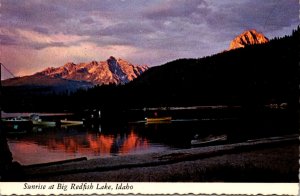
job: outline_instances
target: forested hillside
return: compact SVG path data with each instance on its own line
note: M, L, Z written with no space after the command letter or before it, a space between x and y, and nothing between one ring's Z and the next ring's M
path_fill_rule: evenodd
M71 94L52 94L48 96L43 95L27 96L28 93L16 96L16 92L12 95L8 89L3 88L3 108L7 110L25 109L48 110L79 110L87 108L105 108L109 109L118 108L138 108L152 106L174 106L223 104L234 105L241 105L245 107L259 107L265 104L276 103L288 103L289 107L294 107L298 104L299 68L299 28L293 32L291 36L286 36L282 38L276 38L267 43L258 45L253 45L233 50L227 51L207 57L196 59L181 59L170 62L160 66L150 68L138 78L125 85L117 85L97 86L88 90L81 90Z

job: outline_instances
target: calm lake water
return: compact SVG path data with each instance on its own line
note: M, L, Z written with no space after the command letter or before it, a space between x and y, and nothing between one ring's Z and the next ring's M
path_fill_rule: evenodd
M291 124L287 120L269 119L251 119L230 118L226 119L178 119L168 123L156 124L148 124L142 121L129 123L117 124L105 124L84 126L84 125L53 127L34 127L31 131L23 133L12 133L8 134L8 141L9 147L13 155L13 159L24 165L51 162L82 157L93 158L128 155L133 154L140 154L195 147L190 142L196 138L201 139L223 136L227 138L214 143L201 144L200 146L214 145L241 142L252 139L289 134L295 132L294 128L288 126Z
M99 125L93 128L88 128L82 125L62 127L34 127L31 132L23 133L9 133L8 140L9 147L13 155L13 159L25 165L32 164L49 162L82 157L93 158L113 156L119 156L131 154L140 154L154 152L158 152L172 149L176 149L190 146L184 146L182 140L177 145L176 137L172 140L168 140L173 137L168 135L168 130L163 130L170 125L145 125L145 123L135 123L137 124L132 124L113 126L112 125L104 126ZM159 131L164 131L163 135Z

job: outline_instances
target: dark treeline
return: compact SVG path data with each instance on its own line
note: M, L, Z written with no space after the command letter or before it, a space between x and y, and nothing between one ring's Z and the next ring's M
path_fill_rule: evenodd
M108 85L96 86L87 90L80 90L74 93L67 92L58 94L54 93L46 94L41 94L24 89L13 87L6 87L2 89L2 106L5 111L79 111L86 109L97 108L107 110L120 110L132 108L171 106L206 105L226 104L229 105L241 105L247 108L258 108L263 105L273 103L288 103L289 108L296 108L298 103L299 75L299 27L290 36L286 36L282 38L276 38L265 44L248 46L248 47L225 52L210 56L198 59L179 59L160 66L154 67L145 72L142 76L125 85Z

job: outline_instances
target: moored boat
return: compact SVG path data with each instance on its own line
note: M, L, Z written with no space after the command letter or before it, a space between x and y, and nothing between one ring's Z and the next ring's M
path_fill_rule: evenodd
M33 125L40 126L50 126L48 127L56 126L56 122L50 121L44 121L40 119L36 120L32 120Z
M7 128L11 130L22 130L32 128L33 123L32 122L30 119L27 119L19 117L13 117L15 118L1 119L1 122L5 128Z
M228 140L227 139L227 135L223 134L225 135L221 135L213 136L211 135L204 138L195 139L191 140L191 145L201 145L214 143L224 141Z
M83 123L83 121L68 120L64 119L66 120L60 120L61 125L62 124L77 125L82 125Z
M56 122L52 121L45 121L41 119L39 115L35 114L31 114L33 115L30 115L30 118L33 124L33 125L38 126L56 126Z
M171 122L172 118L173 117L156 117L152 118L145 118L146 122L149 123L158 123Z

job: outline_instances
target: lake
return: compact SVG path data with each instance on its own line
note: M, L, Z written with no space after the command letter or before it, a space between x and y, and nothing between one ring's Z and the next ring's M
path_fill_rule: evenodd
M85 157L89 159L114 156L121 156L135 154L141 154L179 149L241 142L253 139L269 137L297 133L290 120L282 114L270 117L266 116L251 118L230 117L229 118L175 119L170 122L153 124L148 124L143 121L138 121L122 123L108 123L68 126L42 127L33 127L31 131L20 133L8 133L8 145L13 155L13 159L24 165L43 163ZM192 145L193 141L201 141L196 146Z

